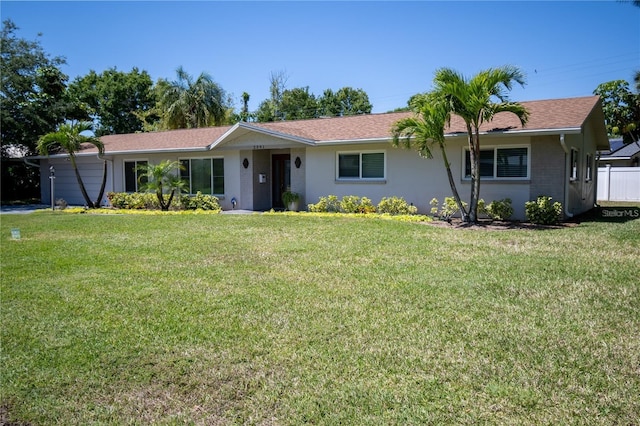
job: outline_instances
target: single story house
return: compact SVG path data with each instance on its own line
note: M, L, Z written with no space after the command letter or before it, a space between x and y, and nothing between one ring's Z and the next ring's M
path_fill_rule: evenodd
M432 197L443 201L451 192L440 153L434 149L435 159L423 159L415 151L392 147L390 129L396 121L412 114L407 112L389 113L266 123L240 123L230 126L102 136L106 155L99 157L95 148L84 149L77 154L78 166L90 196L96 197L101 182L103 161L108 162L107 192L137 191L136 166L145 162L156 163L166 159L179 161L185 167L181 174L187 180L190 193L200 192L219 196L223 209L265 210L282 207L281 193L288 189L301 195L301 206L318 201L319 197L331 194L341 197L347 195L366 196L377 204L382 197L399 196L416 206L419 212L428 214ZM546 195L563 204L566 218L584 212L594 207L596 199L596 151L609 148L601 102L597 96L522 102L531 115L524 128L513 114L501 113L481 128L481 198L488 202L508 197L512 199L515 219L525 219L524 202ZM49 166L55 167L55 199L62 198L70 204L84 204L67 155L59 154L31 158L40 160L42 199L46 204L50 199ZM466 128L462 120L455 115L446 130L447 153L461 197L469 202L470 186Z

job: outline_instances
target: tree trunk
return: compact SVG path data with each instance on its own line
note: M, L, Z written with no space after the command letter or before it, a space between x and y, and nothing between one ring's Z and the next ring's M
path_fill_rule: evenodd
M478 218L477 215L480 187L480 153L479 134L479 130L476 125L472 132L470 126L468 126L470 138L469 144L470 146L471 180L471 196L469 208L469 222L473 223L477 223Z
M448 161L444 144L439 144L441 149L446 169L449 182L453 195L455 201L461 213L462 220L465 222L469 222L468 214L463 205L461 200L451 171L450 164Z
M103 173L103 177L99 194L95 203L95 207L98 208L101 206L102 197L103 197L106 185L107 175L107 162L108 161L104 160Z
M166 210L168 211L172 202L175 193L175 189L173 190L172 190L166 205Z
M160 190L156 192L156 195L159 202L160 207L162 211L168 211L168 207L165 203L164 201L163 192L161 188Z
M93 202L91 201L84 185L78 169L77 166L74 155L70 155L70 159L74 170L77 181L80 187L81 192L86 203L89 208L93 208L94 206Z

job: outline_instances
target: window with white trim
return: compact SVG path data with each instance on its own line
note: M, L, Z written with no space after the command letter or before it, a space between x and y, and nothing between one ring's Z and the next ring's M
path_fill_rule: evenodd
M180 174L181 178L187 183L187 189L190 194L195 194L198 192L208 195L224 195L224 158L193 158L191 159L181 159L180 163L182 167Z
M140 166L146 166L149 162L145 160L134 160L132 161L124 161L124 176L125 192L138 192L141 187L146 183L146 176L144 176L144 172L140 170Z
M479 162L481 178L512 179L525 179L529 178L529 146L521 146L519 147L511 147L489 148L481 149ZM465 152L465 158L464 177L468 179L471 178L471 168L470 153L468 149Z
M571 150L570 159L570 172L569 170L570 176L569 174L570 181L574 181L578 180L579 176L578 163L579 154L577 149L572 148Z
M362 152L341 152L337 153L337 179L372 180L379 180L385 178L385 151L364 151Z

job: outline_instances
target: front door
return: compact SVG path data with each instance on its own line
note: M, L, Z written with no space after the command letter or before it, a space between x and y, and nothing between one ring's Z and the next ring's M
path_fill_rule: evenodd
M290 187L290 154L278 154L272 156L272 208L283 208L285 207L282 200L282 193Z

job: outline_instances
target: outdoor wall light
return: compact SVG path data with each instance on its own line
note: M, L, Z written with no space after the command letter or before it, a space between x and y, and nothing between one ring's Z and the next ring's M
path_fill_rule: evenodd
M301 161L300 157L296 157L294 164L295 164L296 168L300 168L302 162Z
M249 164L249 162L247 158L244 158L243 162L242 163L243 167L246 169L248 168Z

